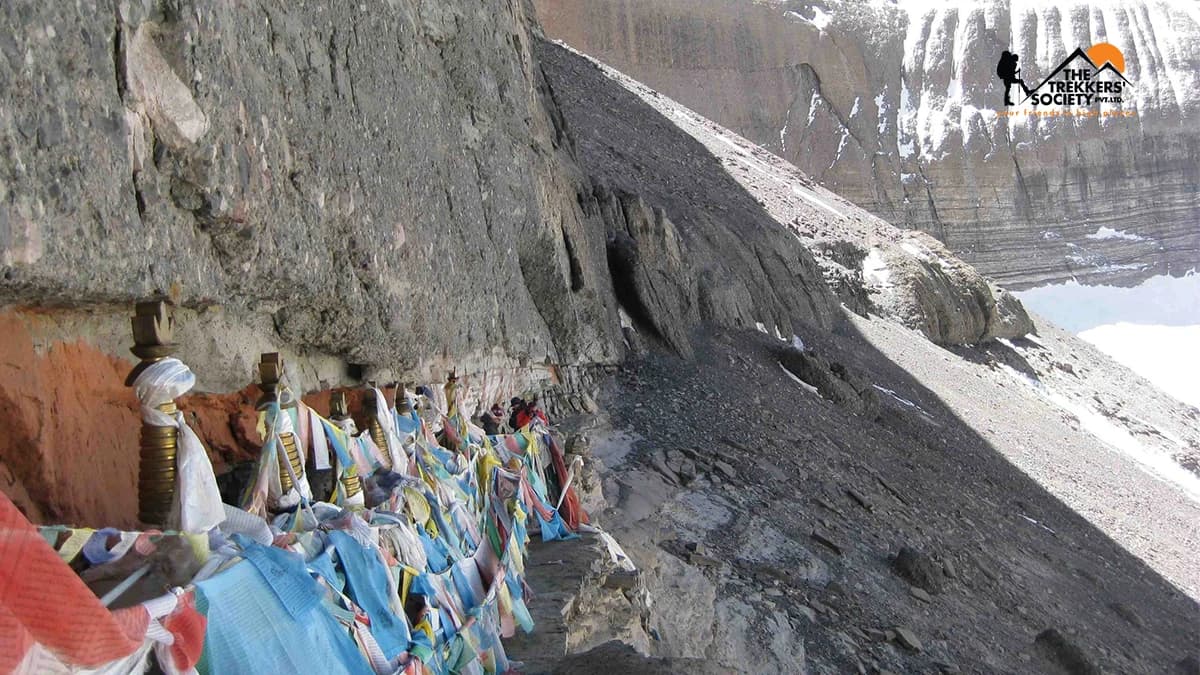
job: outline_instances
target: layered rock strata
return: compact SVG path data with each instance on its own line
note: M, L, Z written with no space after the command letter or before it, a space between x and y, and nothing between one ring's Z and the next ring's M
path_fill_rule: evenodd
M948 3L843 1L535 0L546 33L630 75L779 155L829 188L891 222L930 233L985 275L1016 289L1073 278L1086 282L1131 283L1155 274L1182 274L1200 263L1200 136L1200 72L1193 49L1200 36L1200 13L1189 4L1144 1L1047 3L958 1ZM1124 76L1134 84L1121 105L1093 106L1097 112L1128 111L1135 117L1002 117L1003 90L994 68L1002 50L1017 51L1025 80L1034 86L1074 50L1109 41L1124 52Z

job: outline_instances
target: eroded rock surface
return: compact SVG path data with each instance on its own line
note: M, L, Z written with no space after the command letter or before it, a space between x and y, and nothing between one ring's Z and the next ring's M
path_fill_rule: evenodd
M130 302L160 293L191 309L220 306L231 322L262 326L275 343L365 366L405 372L439 359L504 368L523 362L588 363L616 361L621 351L601 229L590 225L575 199L578 178L546 101L544 83L530 53L530 21L521 2L501 0L472 4L408 0L382 4L160 3L124 0L112 3L7 3L0 13L5 35L0 80L11 103L0 114L0 198L0 304L83 306Z
M576 145L581 166L599 187L597 194L580 198L601 212L609 232L611 265L621 302L635 320L678 350L686 330L700 320L718 325L753 327L788 336L797 320L831 324L832 295L858 312L882 311L942 344L964 344L1024 335L1033 327L1019 302L949 252L931 237L898 229L821 188L790 164L654 91L571 50L543 42L537 53ZM650 254L632 266L633 232Z

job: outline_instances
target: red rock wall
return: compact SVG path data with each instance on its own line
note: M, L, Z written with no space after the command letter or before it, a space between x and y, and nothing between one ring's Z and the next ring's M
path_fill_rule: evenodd
M136 397L122 382L130 369L129 363L82 342L54 342L49 347L35 348L35 337L42 319L39 314L8 311L0 313L0 325L5 326L0 346L0 487L33 522L60 522L81 525L133 526L136 509L136 474L139 418Z
M20 310L0 311L0 325L5 326L0 345L0 488L35 524L63 523L81 526L136 527L138 444L140 418L136 396L123 383L133 364L82 340L54 340L55 314ZM261 444L256 428L255 404L262 391L252 384L230 394L195 393L177 400L188 421L206 445L216 473L224 473L235 464L256 458ZM303 401L322 415L328 415L331 389L304 395ZM348 389L349 407L363 429L361 389Z
M138 447L141 420L135 395L123 382L136 363L132 356L122 358L122 332L111 316L102 317L79 310L0 309L0 445L0 488L34 523L94 526L136 527ZM255 384L227 393L192 393L177 400L187 420L205 444L217 475L227 472L236 464L257 458L260 449L255 404L262 392ZM468 400L504 401L532 379L552 384L558 381L556 368L499 369L462 377L476 386L463 389ZM362 388L335 388L307 393L301 399L320 414L328 416L331 392L346 391L349 409L360 429L366 429ZM390 403L394 395L393 389L384 389ZM188 364L205 371L205 365Z
M254 407L262 391L255 385L250 385L240 391L229 394L194 394L182 397L177 401L189 423L206 445L215 470L220 475L234 464L256 459L262 442L256 430L257 414ZM347 393L348 405L360 429L365 429L366 417L362 413L363 389L332 389L307 394L302 397L304 403L322 415L328 416L330 398L333 391L343 391Z

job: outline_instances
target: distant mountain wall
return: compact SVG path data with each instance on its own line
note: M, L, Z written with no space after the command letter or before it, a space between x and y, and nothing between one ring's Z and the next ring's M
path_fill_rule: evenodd
M1200 5L1130 0L1066 3L953 1L944 3L865 1L786 2L737 0L534 0L546 33L636 78L780 155L831 189L893 223L929 232L983 273L1014 289L1067 279L1122 284L1165 273L1181 275L1200 261ZM994 69L1005 48L1021 55L1022 75L1032 86L1077 47L1108 41L1124 51L1126 76L1134 85L1122 108L1137 112L1133 118L1002 118L1002 87Z

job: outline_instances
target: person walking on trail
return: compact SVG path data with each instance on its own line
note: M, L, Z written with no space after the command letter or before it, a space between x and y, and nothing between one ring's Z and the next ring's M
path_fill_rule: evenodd
M529 403L528 407L531 415L535 419L540 420L545 426L550 426L550 421L546 412L540 408L540 402L539 398L535 396Z
M1009 106L1016 105L1011 101L1010 92L1012 84L1019 84L1028 97L1032 92L1020 77L1020 69L1017 64L1019 60L1018 55L1006 50L1002 54L997 65L997 76L1004 82L1004 105Z
M523 428L535 421L539 421L548 427L550 423L548 417L544 411L539 408L539 399L535 396L525 402L524 406L515 417L519 428Z
M500 431L500 426L503 419L503 410L499 404L495 404L489 409L482 412L479 416L479 421L481 426L487 435L492 436L499 435Z
M525 406L525 402L523 398L515 397L510 400L510 414L508 424L512 432L517 432L520 428L518 421L519 415Z

